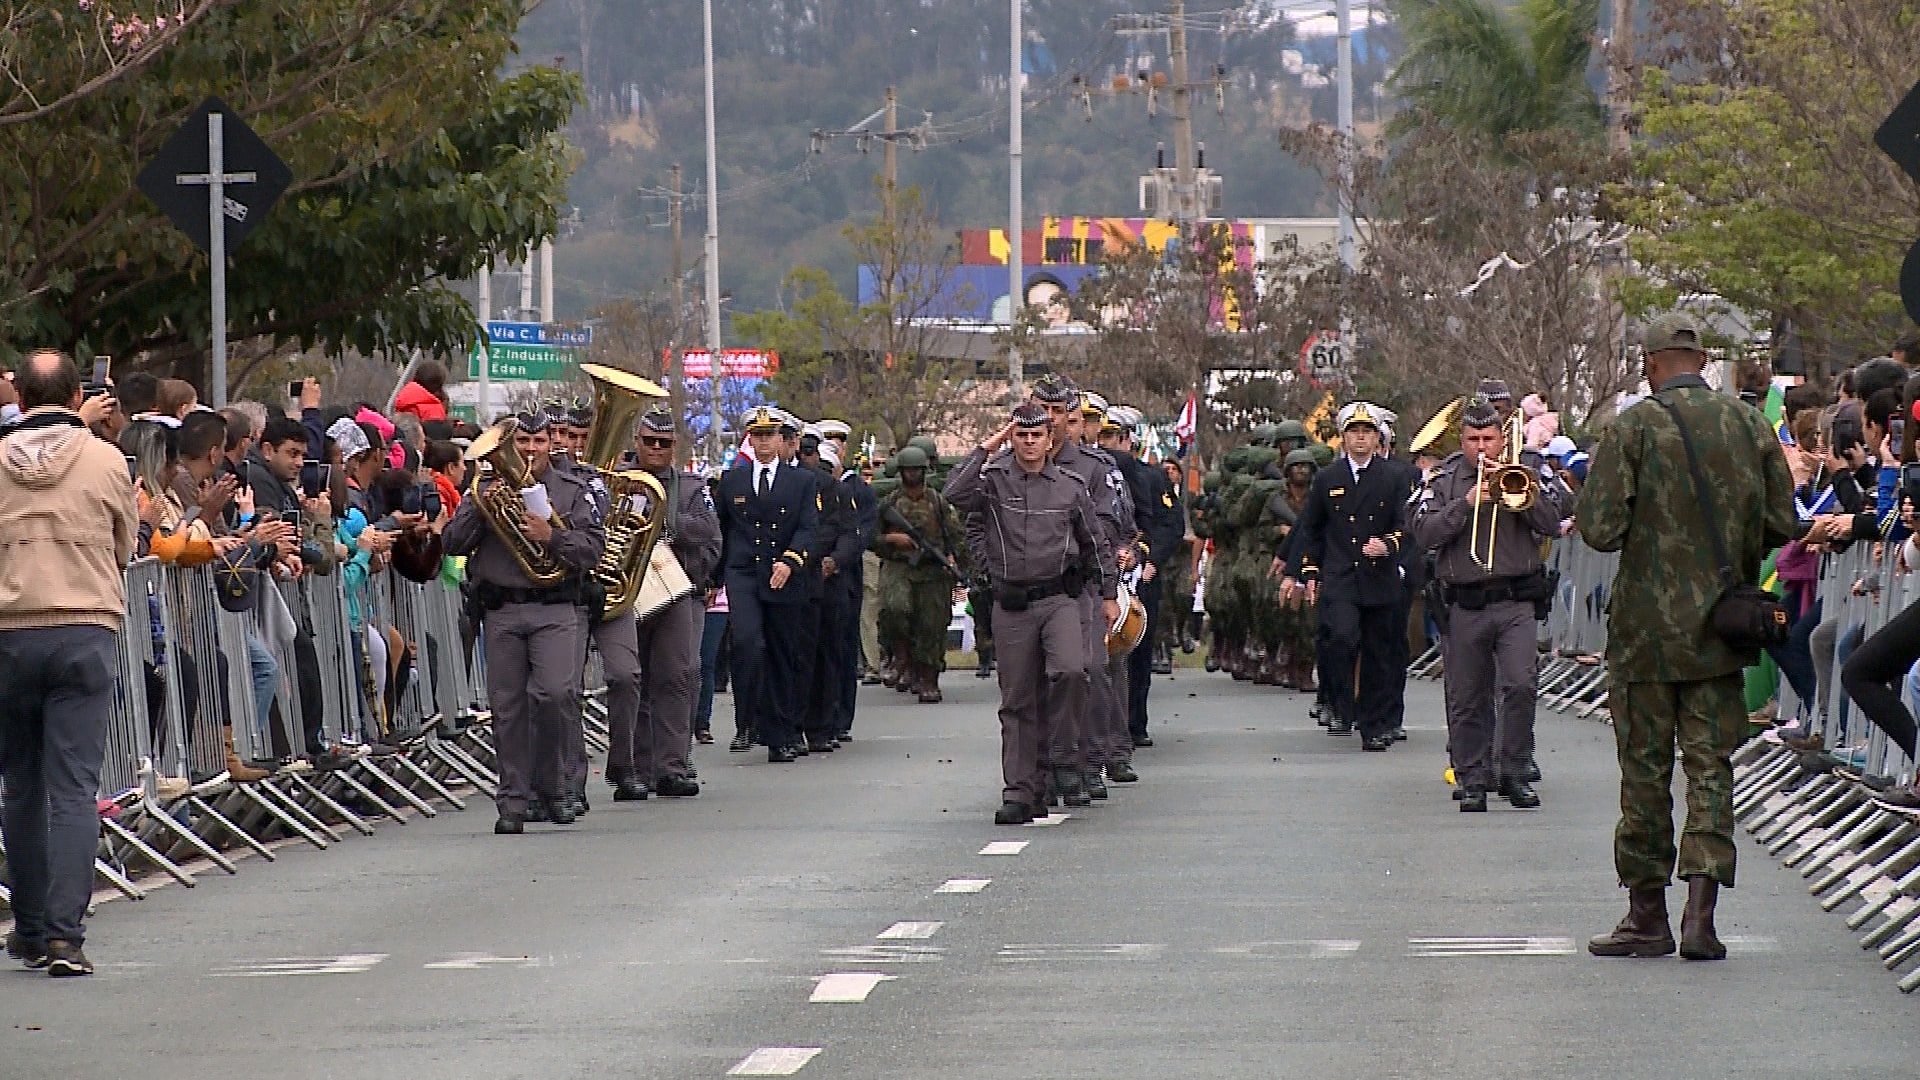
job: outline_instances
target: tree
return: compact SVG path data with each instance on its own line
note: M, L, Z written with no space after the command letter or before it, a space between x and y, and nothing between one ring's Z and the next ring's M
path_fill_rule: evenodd
M468 277L494 255L522 251L555 231L572 161L558 132L581 97L576 77L538 67L500 78L522 10L520 0L267 0L242 7L215 5L139 66L30 123L0 126L0 187L10 194L0 213L0 349L51 343L86 353L134 354L143 366L204 380L203 353L209 335L204 256L131 186L134 175L208 93L217 93L292 166L296 182L247 243L229 255L229 334L237 341L258 336L277 348L312 346L383 354L419 347L439 355L462 355L476 335L472 311L443 281ZM11 56L16 65L53 64L55 87L73 82L61 57ZM236 385L249 375L244 363L230 373Z
M1521 0L1508 11L1488 0L1397 0L1392 4L1407 50L1388 83L1409 106L1396 120L1395 131L1403 134L1428 121L1458 131L1493 137L1559 129L1597 138L1603 131L1604 115L1587 78L1600 0Z
M1611 192L1613 211L1636 228L1630 247L1651 281L1628 295L1636 310L1669 306L1683 293L1709 294L1797 333L1810 374L1817 378L1883 348L1901 323L1896 292L1900 259L1920 232L1920 188L1872 144L1873 132L1920 72L1920 6L1909 0L1778 0L1732 6L1712 0L1659 0L1654 17L1665 51L1647 59L1632 177Z
M916 187L895 193L890 212L847 225L842 232L862 275L864 303L848 300L823 270L801 266L786 277L781 308L735 317L734 328L750 344L780 351L781 367L768 389L776 401L805 416L834 414L889 445L900 445L914 434L952 431L980 408L975 369L991 352L987 335L952 332L934 317L950 303L958 255Z

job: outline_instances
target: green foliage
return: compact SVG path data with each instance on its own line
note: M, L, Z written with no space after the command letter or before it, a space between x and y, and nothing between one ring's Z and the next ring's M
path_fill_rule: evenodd
M1798 333L1813 376L1882 349L1901 323L1896 289L1900 260L1920 231L1920 189L1873 146L1872 133L1920 68L1920 10L1911 0L1767 0L1734 8L1711 0L1664 0L1656 14L1673 44L1671 53L1645 72L1637 111L1641 137L1635 145L1634 180L1610 191L1612 211L1637 228L1630 250L1654 280L1621 291L1634 312L1666 307L1681 293L1707 293Z
M1604 127L1604 113L1586 79L1599 12L1599 0L1520 0L1511 14L1489 0L1395 0L1393 7L1406 39L1406 52L1388 83L1411 107L1396 120L1396 131L1405 133L1424 116L1452 129L1496 137L1563 128L1598 138Z
M34 122L0 128L0 187L14 194L0 210L0 348L52 343L84 353L142 354L146 365L201 379L208 324L205 257L132 187L133 177L206 94L218 94L289 163L294 187L232 258L228 281L231 338L371 352L422 348L437 354L462 353L475 335L470 307L437 279L467 277L493 253L516 251L554 232L573 160L558 133L582 97L578 77L544 68L500 78L521 13L520 0L266 0L217 9L183 32L145 66ZM71 18L104 10L67 3Z

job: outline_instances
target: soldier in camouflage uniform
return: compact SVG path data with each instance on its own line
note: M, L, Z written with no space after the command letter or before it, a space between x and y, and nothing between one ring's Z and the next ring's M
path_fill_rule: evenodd
M1292 531L1305 504L1317 468L1310 450L1299 448L1289 451L1282 463L1284 488L1273 497L1269 510L1273 520L1273 555L1269 577L1278 579L1290 564ZM1317 631L1317 613L1313 606L1302 603L1279 607L1278 648L1281 656L1279 682L1285 687L1311 693L1316 692L1314 639Z
M1674 952L1665 891L1675 871L1690 884L1678 950L1689 959L1718 959L1726 955L1713 924L1718 888L1735 882L1731 755L1745 730L1742 669L1757 661L1757 651L1736 651L1712 631L1709 614L1724 588L1675 413L1695 448L1734 580L1753 583L1766 553L1787 541L1796 522L1790 474L1774 430L1758 410L1710 389L1698 373L1704 361L1700 323L1681 312L1653 321L1644 344L1647 381L1656 394L1623 412L1602 435L1577 504L1576 521L1582 538L1596 550L1621 552L1608 609L1609 700L1621 772L1621 818L1615 831L1614 858L1620 882L1630 890L1630 912L1614 931L1590 940L1589 951L1602 956L1658 956ZM1676 853L1671 790L1676 743L1688 783L1686 824Z
M878 629L883 649L894 658L899 674L898 688L915 693L920 703L937 703L942 699L937 680L943 668L953 586L957 583L942 556L964 569L963 527L951 506L926 483L930 459L920 447L910 444L894 458L902 482L898 490L880 498L878 534L873 546L882 559ZM919 533L920 541L901 525L902 520ZM922 540L933 549L922 548Z

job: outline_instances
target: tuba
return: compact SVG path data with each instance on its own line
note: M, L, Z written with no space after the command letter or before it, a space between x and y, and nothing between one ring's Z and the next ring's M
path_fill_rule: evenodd
M520 523L527 509L519 491L535 484L530 468L515 448L516 422L509 417L482 433L467 450L463 458L470 463L484 463L498 481L482 489L477 468L469 496L478 500L482 512L498 538L504 543L524 574L540 589L560 585L568 575L567 569L547 548L528 537ZM564 526L557 515L552 521L556 529Z
M1409 443L1409 451L1415 457L1427 452L1438 458L1446 458L1459 449L1459 431L1460 419L1470 400L1467 396L1455 398L1433 414Z
M643 470L623 470L614 468L628 440L635 420L650 402L668 397L667 392L655 383L634 374L600 365L582 364L580 369L592 383L594 395L594 417L580 461L598 471L609 492L610 502L605 523L606 542L603 554L589 576L607 592L603 618L614 619L631 610L640 593L666 513L666 493L658 480Z

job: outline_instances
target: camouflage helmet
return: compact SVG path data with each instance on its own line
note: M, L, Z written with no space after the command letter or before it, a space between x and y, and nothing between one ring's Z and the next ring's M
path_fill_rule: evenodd
M1315 442L1306 448L1313 457L1319 467L1325 467L1333 462L1336 456L1334 449L1330 445Z
M1305 465L1317 468L1319 463L1314 452L1310 449L1303 447L1289 452L1284 459L1283 466L1287 470L1297 465Z
M938 445L930 435L916 435L908 440L906 446L911 447L918 447L930 461L938 457Z
M917 468L926 469L930 464L930 458L926 451L920 446L910 442L893 457L893 464L896 469Z
M1309 436L1304 424L1298 420L1285 420L1276 425L1275 440L1307 440Z
M1251 428L1250 442L1255 445L1271 445L1278 436L1278 425L1270 423L1263 423Z
M1210 471L1202 478L1202 490L1206 493L1212 493L1218 490L1222 483L1222 475L1217 471Z

